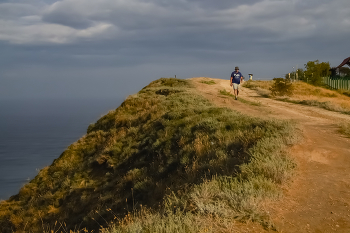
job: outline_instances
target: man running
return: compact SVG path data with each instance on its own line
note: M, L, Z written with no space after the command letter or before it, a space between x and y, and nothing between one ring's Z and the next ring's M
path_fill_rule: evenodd
M235 98L235 100L237 100L239 92L239 88L240 84L243 80L243 76L242 75L239 71L239 67L235 67L235 71L233 72L232 72L230 80L230 86L233 86Z

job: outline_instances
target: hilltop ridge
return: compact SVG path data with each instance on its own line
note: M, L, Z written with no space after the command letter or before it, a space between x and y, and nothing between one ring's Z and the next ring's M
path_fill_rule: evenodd
M115 110L111 111L96 122L88 127L87 134L70 146L49 166L42 169L37 176L22 188L18 194L0 203L0 226L3 232L46 232L50 230L70 231L97 230L103 227L111 227L119 232L138 232L142 229L153 232L163 232L184 231L188 232L209 231L229 231L246 221L252 221L267 229L274 227L262 204L268 200L276 200L281 194L281 188L291 177L295 164L287 154L287 147L295 143L298 137L294 124L288 121L265 119L251 117L225 107L217 106L201 95L196 89L193 81L187 80L162 78L151 83L136 94L129 97Z

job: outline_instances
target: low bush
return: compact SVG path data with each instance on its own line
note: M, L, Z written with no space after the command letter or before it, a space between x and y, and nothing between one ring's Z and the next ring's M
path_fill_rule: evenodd
M270 87L271 95L274 96L291 96L293 93L293 86L291 80L286 78L274 78L273 80L274 82L271 88Z

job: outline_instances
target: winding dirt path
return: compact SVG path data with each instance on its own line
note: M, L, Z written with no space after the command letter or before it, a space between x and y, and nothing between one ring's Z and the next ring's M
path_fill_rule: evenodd
M278 232L322 232L326 233L333 232L350 232L350 139L338 133L339 122L344 121L350 122L350 116L314 107L283 102L261 97L253 90L242 88L239 95L242 99L254 102L260 102L260 107L240 102L228 97L219 95L219 91L224 89L233 93L228 80L213 79L217 84L211 85L201 83L202 79L208 81L205 77L191 79L199 93L219 106L225 106L249 115L267 118L289 119L297 122L299 127L303 132L304 137L301 143L291 148L291 154L298 165L297 174L293 181L284 191L284 197L273 205L269 205L268 210L274 223L277 228ZM246 232L260 232L265 230L255 228L255 230L247 229Z

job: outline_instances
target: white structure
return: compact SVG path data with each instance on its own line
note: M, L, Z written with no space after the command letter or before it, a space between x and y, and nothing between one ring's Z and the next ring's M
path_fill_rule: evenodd
M253 74L249 74L249 80L252 80L253 76Z

